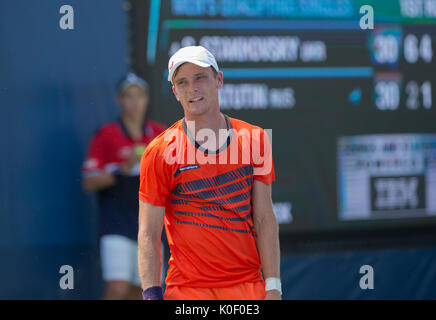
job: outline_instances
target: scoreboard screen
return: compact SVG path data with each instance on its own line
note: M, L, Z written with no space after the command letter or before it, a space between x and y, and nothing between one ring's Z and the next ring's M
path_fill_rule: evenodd
M183 117L182 106L176 101L167 78L168 58L181 47L201 44L213 53L224 76L224 85L219 94L221 111L228 115L272 130L272 145L276 180L273 184L273 203L282 233L289 233L346 230L356 231L377 228L404 229L436 225L436 71L436 0L173 0L169 1L151 0L146 52L144 56L151 71L147 76L153 83L152 105L155 118L170 124Z

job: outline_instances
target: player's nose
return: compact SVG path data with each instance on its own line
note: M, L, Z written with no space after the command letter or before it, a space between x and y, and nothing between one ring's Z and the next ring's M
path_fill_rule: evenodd
M196 93L197 95L199 91L199 87L197 83L195 82L197 81L191 81L188 86L188 92L191 96L191 97L195 95Z

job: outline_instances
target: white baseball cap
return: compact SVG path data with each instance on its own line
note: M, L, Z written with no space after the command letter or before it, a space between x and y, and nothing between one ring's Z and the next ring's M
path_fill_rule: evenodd
M204 68L212 66L218 73L219 71L218 66L214 56L205 48L201 46L189 46L179 49L170 59L168 65L169 74L168 75L168 81L172 82L172 78L175 71L182 64L187 62L192 63Z
M129 72L124 76L119 81L117 84L117 89L118 93L120 93L125 89L130 86L135 85L142 87L143 89L147 91L149 87L147 82L145 80L134 73L133 72Z

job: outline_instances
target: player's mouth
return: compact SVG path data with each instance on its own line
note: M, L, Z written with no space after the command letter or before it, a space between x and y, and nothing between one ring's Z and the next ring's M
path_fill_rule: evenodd
M203 100L203 97L199 97L189 100L190 103L193 104L197 103Z

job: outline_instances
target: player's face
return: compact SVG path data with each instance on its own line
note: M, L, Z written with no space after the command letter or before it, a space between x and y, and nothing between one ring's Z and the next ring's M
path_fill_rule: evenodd
M148 102L148 96L145 90L139 86L133 85L126 88L122 92L119 97L119 103L121 107L123 113L129 117L135 118L144 116L147 108Z
M182 105L186 114L187 113L193 116L198 116L206 114L209 111L214 108L219 108L218 91L223 85L223 76L221 72L219 72L216 77L211 67L204 68L191 63L186 63L179 67L173 81L173 91L177 99Z

